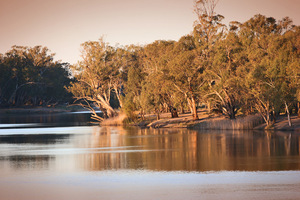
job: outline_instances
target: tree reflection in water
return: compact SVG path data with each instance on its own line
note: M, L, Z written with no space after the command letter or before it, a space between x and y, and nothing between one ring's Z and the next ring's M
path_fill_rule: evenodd
M193 130L180 129L176 130L170 129L124 129L120 127L103 127L95 131L91 139L91 148L93 152L86 154L79 155L78 160L80 163L84 163L85 170L98 170L139 169L161 171L216 171L223 170L262 171L285 170L300 170L300 165L299 148L300 139L299 135L295 134L281 132L273 133L246 131L214 131L200 132Z

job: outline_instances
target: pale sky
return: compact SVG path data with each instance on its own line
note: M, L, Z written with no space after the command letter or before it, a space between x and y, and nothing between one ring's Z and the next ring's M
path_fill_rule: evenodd
M112 45L119 43L120 45L137 44L144 45L161 39L168 40L177 40L182 36L190 33L193 28L193 23L196 19L193 9L194 0L0 0L0 53L4 54L14 45L32 46L40 45L48 47L52 53L56 53L55 59L73 64L80 60L80 44L86 41L93 41L97 40L102 36ZM225 17L224 23L226 24L230 21L238 21L243 22L258 14L266 15L268 17L273 17L278 20L288 15L293 20L295 25L300 25L300 0L220 0L215 11Z

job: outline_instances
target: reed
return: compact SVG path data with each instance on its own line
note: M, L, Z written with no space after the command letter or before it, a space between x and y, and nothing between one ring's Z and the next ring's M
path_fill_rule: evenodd
M122 126L124 124L124 120L128 117L123 113L121 113L117 116L112 118L106 119L99 124L102 126Z

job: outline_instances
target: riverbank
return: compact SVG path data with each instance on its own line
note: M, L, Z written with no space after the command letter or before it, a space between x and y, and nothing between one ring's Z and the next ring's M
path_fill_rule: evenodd
M152 122L147 125L148 127L157 128L187 128L201 130L253 130L251 129L259 130L263 130L267 129L271 130L288 131L295 131L300 132L300 119L296 116L291 117L292 126L289 126L288 120L286 116L282 116L277 119L276 123L271 126L267 128L267 126L263 120L258 114L244 117L240 116L233 120L226 118L221 115L209 115L204 112L206 111L201 111L197 114L199 114L199 120L194 121L191 114L180 115L179 118L157 120Z
M275 124L274 124L268 129L273 130L290 131L296 131L300 133L300 118L299 118L296 116L292 116L291 118L292 126L289 126L288 120L286 116L282 116L277 119ZM256 127L255 128L255 129L264 130L262 129L267 129L267 125L265 123L260 125Z
M267 129L271 130L290 131L295 131L300 132L300 119L295 116L291 117L292 124L291 128L288 124L288 120L286 116L282 116L278 118L276 123L269 127L268 128L262 118L258 114L249 116L237 116L237 118L233 120L226 118L220 114L208 114L205 109L203 109L198 111L199 120L194 121L191 113L179 114L179 118L170 118L170 113L161 114L161 120L156 120L156 115L147 115L145 120L133 123L126 124L126 126L135 126L153 128L186 128L200 130L252 130L256 129L261 130ZM122 115L116 118L105 120L101 123L101 126L115 126L124 125L125 116Z
M245 129L253 129L257 126L262 124L263 122L262 118L258 115L247 116L245 117L238 116L237 119L231 120L225 117L220 114L207 114L206 110L199 110L198 115L199 119L195 121L190 113L181 115L177 118L166 119L156 120L148 124L147 126L153 128L187 128L201 130L224 130Z

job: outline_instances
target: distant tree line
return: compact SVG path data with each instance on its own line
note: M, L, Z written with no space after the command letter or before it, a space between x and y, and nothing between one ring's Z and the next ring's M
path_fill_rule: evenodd
M5 55L0 54L0 107L17 106L23 106L28 105L33 106L54 104L70 100L71 96L65 87L69 85L70 81L69 72L68 68L70 64L53 61L54 54L49 54L49 51L46 47L36 46L32 48L21 46L13 46L11 50L4 54Z

